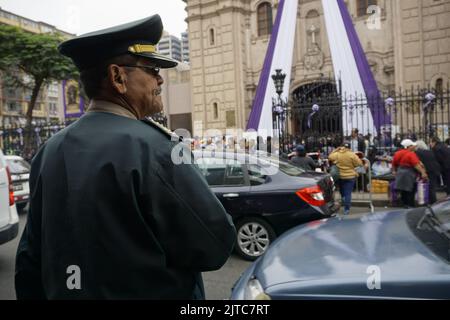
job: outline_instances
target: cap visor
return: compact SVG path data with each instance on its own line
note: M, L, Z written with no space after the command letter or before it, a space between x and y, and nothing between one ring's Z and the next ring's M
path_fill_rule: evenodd
M140 57L148 58L156 63L156 67L157 66L161 68L172 68L178 65L178 61L175 60L169 57L154 53L133 53L133 55L142 56Z

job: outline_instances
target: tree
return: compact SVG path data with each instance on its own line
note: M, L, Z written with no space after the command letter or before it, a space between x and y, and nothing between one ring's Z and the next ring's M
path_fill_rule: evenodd
M53 81L59 81L69 79L77 79L79 76L77 71L71 60L58 52L57 47L64 39L61 35L56 33L34 34L24 31L16 27L4 25L0 25L0 69L4 83L9 87L30 89L32 93L26 112L26 124L24 140L24 148L23 153L28 156L32 151L32 121L34 108L41 89Z

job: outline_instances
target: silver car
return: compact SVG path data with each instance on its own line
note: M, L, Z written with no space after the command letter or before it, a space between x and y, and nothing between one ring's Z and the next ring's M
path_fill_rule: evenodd
M29 200L30 193L29 184L29 176L31 167L28 162L27 162L20 156L9 155L5 156L6 162L9 168L11 174L13 191L14 195L14 199L18 210L21 211L27 204Z
M0 244L5 243L13 239L17 236L19 227L19 220L17 212L13 194L10 170L9 169L2 151L0 149Z

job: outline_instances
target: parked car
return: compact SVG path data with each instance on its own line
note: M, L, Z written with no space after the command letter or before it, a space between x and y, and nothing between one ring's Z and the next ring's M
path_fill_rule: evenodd
M325 219L292 229L274 242L264 255L247 269L235 285L232 294L232 299L425 299L450 299L450 197L429 207L423 207L410 210L400 210L366 215L359 219Z
M16 208L14 200L12 181L10 171L7 165L5 157L0 149L0 244L5 243L13 239L17 236L19 227L19 219Z
M31 168L30 164L23 159L22 157L18 156L7 155L5 158L11 174L14 194L14 198L18 211L21 211L27 204L29 200L30 189L29 188L29 176Z
M260 155L250 155L243 153L228 153L195 151L194 156L198 165L212 190L232 217L237 230L237 237L236 250L245 259L254 260L263 254L276 237L291 228L303 223L331 216L339 209L333 198L334 184L330 175L313 172L307 172L284 161Z

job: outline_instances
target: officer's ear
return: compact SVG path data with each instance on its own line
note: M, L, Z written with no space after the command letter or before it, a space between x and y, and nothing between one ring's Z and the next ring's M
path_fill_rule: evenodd
M110 84L117 93L121 94L125 94L127 91L127 75L123 67L120 66L115 64L112 64L108 66L108 80Z

